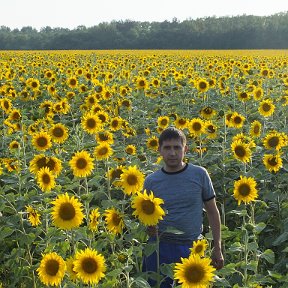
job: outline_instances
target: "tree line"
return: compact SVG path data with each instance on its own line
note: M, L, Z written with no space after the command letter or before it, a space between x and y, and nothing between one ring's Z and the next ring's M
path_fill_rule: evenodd
M247 15L228 17L211 17L199 18L195 20L190 19L180 22L176 17L172 21L156 22L140 22L131 20L106 22L101 23L92 27L79 26L72 30L65 28L52 28L48 26L41 28L40 31L30 26L12 30L8 27L4 26L0 26L0 50L87 50L132 49L288 49L288 12L283 12L268 16L253 16Z

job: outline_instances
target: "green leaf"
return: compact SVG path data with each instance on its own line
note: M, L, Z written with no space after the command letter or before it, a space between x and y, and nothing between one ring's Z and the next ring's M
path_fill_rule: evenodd
M288 231L286 231L277 238L276 239L272 244L272 245L277 246L284 242L288 240Z
M266 224L263 222L261 222L257 224L256 225L254 228L256 233L259 234L264 228L265 230Z
M14 230L9 227L2 227L0 231L0 237L1 241L5 238L11 235L14 231Z
M272 264L276 263L275 262L275 256L274 252L270 249L268 249L264 251L260 256L260 258L263 258L268 262Z

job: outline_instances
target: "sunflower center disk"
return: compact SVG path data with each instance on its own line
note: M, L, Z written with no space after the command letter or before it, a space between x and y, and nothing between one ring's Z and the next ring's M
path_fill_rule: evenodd
M277 146L279 142L279 138L277 137L271 137L268 142L269 142L269 146L272 147L276 147Z
M155 210L155 206L154 203L149 200L143 200L142 203L142 210L145 214L149 215L153 214Z
M46 138L42 137L40 137L37 141L38 146L41 147L45 147L47 144L48 143Z
M127 183L130 185L136 185L137 183L137 177L134 176L136 175L129 175L127 178Z
M64 134L63 130L60 128L55 128L53 131L53 135L56 137L62 137Z
M96 272L98 267L97 263L94 259L90 258L88 258L84 260L82 264L83 271L84 271L89 274L92 274Z
M55 276L57 273L59 269L59 265L58 261L57 261L53 259L51 260L49 260L46 265L46 273L51 276Z
M63 204L62 204L59 212L59 216L64 220L70 220L74 218L75 216L75 209L73 205L69 203L65 203Z
M250 186L246 184L242 184L239 189L239 193L243 196L248 196L250 193Z
M49 175L48 174L44 174L42 177L42 180L44 184L49 184L51 181L51 179Z
M205 274L202 268L200 267L192 266L194 267L190 267L190 269L187 269L185 277L188 281L190 283L196 283L194 284L201 282Z
M239 157L244 157L245 155L245 149L242 148L244 147L236 147L235 152L235 154Z
M86 159L82 158L80 158L79 160L78 158L76 165L78 169L85 169L87 167L87 163Z

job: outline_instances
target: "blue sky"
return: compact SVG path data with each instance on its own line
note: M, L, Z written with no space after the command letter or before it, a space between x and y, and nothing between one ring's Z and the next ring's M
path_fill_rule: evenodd
M1 2L1 9L0 26L6 26L12 29L27 26L31 26L39 30L43 27L49 26L52 28L60 27L73 29L80 25L90 27L98 24L102 22L107 22L124 20L147 21L151 22L156 21L162 22L166 20L170 21L175 17L181 21L188 19L194 19L212 16L218 17L244 15L268 16L276 13L288 11L288 0L191 0L147 0L143 1L131 0L51 0L47 1L35 0L6 0Z

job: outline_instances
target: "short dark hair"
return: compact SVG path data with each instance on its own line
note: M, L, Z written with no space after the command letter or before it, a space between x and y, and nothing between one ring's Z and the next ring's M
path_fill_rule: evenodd
M161 133L159 137L158 143L159 141L159 147L161 147L164 141L172 139L180 139L183 146L185 146L187 141L186 138L186 137L183 131L174 127L169 127L165 129L161 132Z

